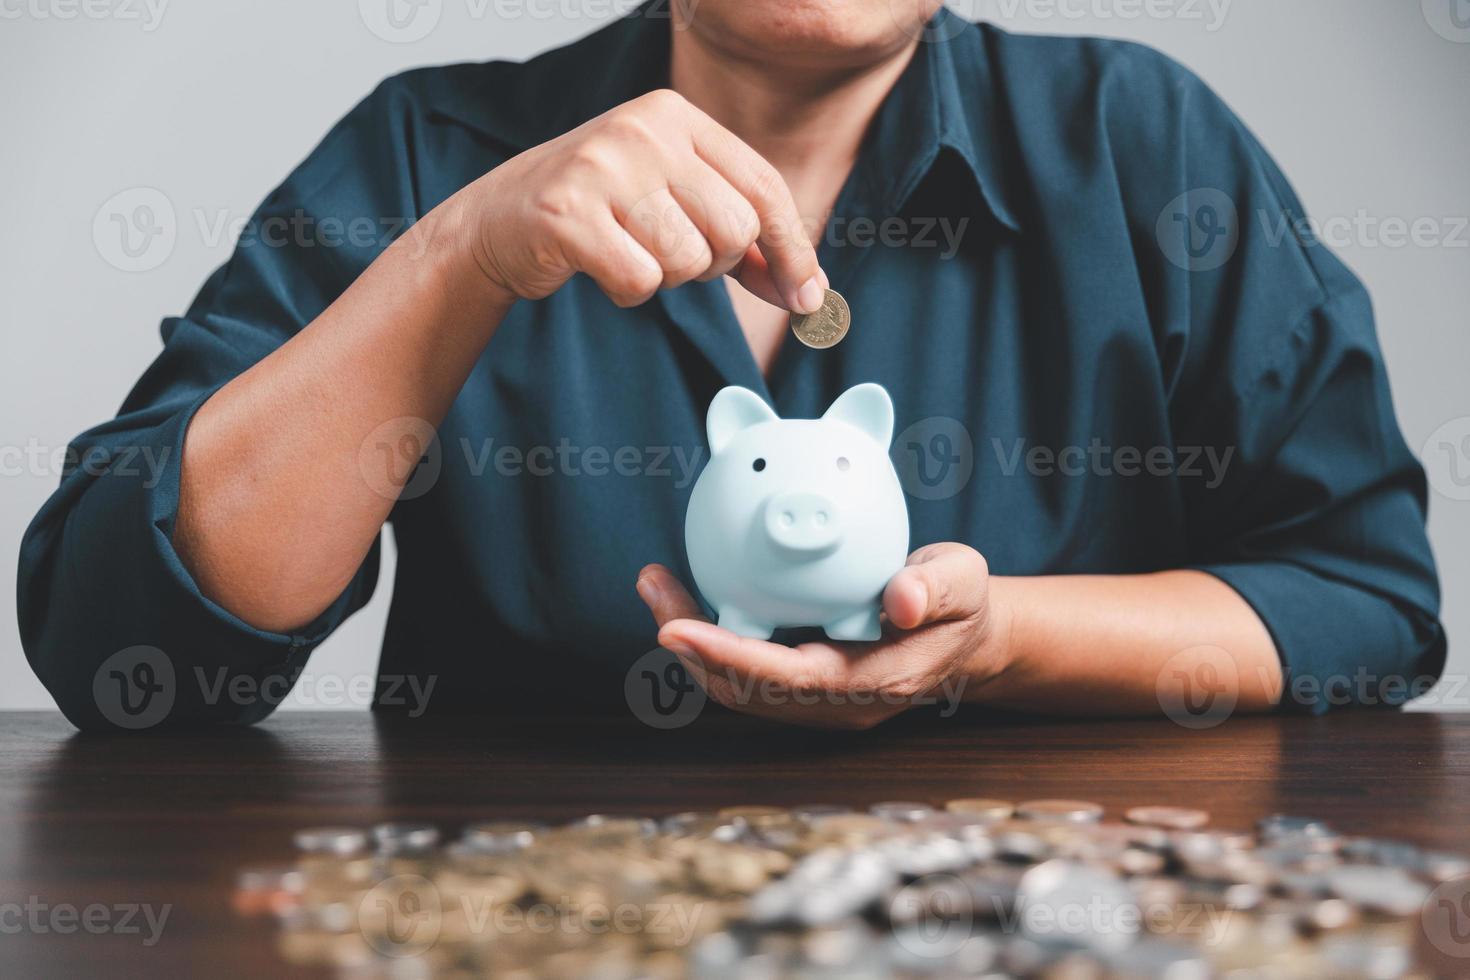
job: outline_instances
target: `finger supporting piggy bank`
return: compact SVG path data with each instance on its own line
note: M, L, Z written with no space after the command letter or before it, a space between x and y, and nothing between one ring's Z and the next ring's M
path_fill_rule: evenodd
M888 454L894 426L894 405L883 386L860 383L842 394L820 419L780 419L757 394L740 386L723 388L708 409L707 426L711 457L694 486L686 517L686 549L696 585L718 614L719 625L745 637L769 638L777 626L821 626L833 640L874 640L880 638L881 595L888 580L906 564L910 528L902 488Z

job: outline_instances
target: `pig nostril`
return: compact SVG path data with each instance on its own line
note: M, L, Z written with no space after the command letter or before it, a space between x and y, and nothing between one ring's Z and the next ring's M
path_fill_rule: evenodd
M825 526L828 521L828 515L826 511L817 511L815 515L815 521L818 526Z
M780 517L781 524L785 527L789 527L794 526L795 520L794 514L790 511L784 511Z

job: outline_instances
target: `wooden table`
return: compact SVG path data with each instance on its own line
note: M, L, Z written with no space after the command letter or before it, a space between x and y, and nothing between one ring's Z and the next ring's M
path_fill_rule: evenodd
M438 822L451 832L469 820L502 817L568 818L590 812L663 813L751 802L864 804L895 799L941 802L955 796L1066 797L1096 800L1116 819L1129 804L1172 803L1207 808L1221 827L1249 827L1256 817L1277 811L1324 817L1344 832L1391 836L1450 850L1470 847L1470 716L1359 712L1323 717L1238 718L1204 731L1187 730L1166 721L1050 721L965 712L948 719L906 718L866 733L812 734L709 711L688 728L662 733L625 719L490 720L460 717L408 719L357 714L280 713L257 728L117 737L78 735L58 714L0 714L0 977L305 976L277 959L270 924L239 919L229 905L239 868L290 860L292 831L303 826L408 819ZM52 931L47 916L64 905L119 926L125 905L171 909L154 946L143 913L134 913L132 934ZM44 930L29 924L37 908Z

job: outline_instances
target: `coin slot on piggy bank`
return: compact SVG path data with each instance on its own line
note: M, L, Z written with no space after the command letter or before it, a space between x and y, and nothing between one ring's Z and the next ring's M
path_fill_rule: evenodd
M883 386L867 383L849 389L818 419L781 419L754 391L730 386L717 393L708 410L707 429L711 455L692 492L686 518L686 547L695 583L717 614L719 625L742 636L766 639L779 627L819 626L834 640L877 640L880 636L881 597L888 580L905 565L909 541L908 515L902 489L888 452L894 429L894 405Z

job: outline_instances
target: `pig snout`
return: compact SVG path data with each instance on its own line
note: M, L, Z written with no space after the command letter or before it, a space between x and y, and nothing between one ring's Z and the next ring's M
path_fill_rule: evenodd
M772 496L765 504L764 524L768 538L779 548L789 552L814 557L834 551L842 540L842 526L839 513L834 501L816 493L792 492Z

